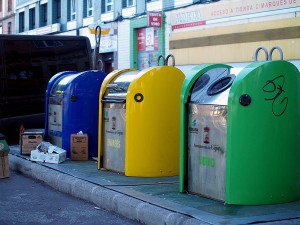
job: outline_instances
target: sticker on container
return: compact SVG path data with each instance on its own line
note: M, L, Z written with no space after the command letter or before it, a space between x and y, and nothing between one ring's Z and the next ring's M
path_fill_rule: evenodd
M210 131L209 127L204 127L203 130L203 143L207 143L207 145L210 141L209 140L209 129Z

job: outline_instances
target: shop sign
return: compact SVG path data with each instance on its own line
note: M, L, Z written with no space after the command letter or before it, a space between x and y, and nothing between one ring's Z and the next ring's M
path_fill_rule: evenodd
M101 30L101 36L109 35L113 35L114 34L114 30L111 26L111 24L95 23L88 25L88 29L89 28L91 34L95 34L95 28L98 26L100 26Z
M112 52L117 51L117 35L112 35L114 36L102 36L100 40L100 53Z
M195 6L190 7L183 9L171 11L171 21L172 29L177 29L195 26L204 25L206 24L206 21L211 20L229 17L244 15L269 11L279 10L289 8L300 7L300 0L275 0L271 1L261 0L239 0L237 1L221 1L209 4L202 4Z
M151 27L161 27L162 25L162 13L160 12L148 12L148 26Z

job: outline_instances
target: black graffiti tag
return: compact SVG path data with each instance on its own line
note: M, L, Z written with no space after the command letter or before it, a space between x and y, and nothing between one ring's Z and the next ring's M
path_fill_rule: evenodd
M281 116L285 111L288 105L288 98L284 96L285 90L283 89L285 81L285 77L282 75L280 75L271 80L268 80L264 86L262 88L264 92L270 93L274 93L274 95L270 98L266 98L263 100L272 101L272 111L275 116Z

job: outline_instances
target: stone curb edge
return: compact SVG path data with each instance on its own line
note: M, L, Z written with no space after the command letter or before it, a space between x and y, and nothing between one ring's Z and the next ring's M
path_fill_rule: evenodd
M10 169L20 172L25 175L34 179L41 181L59 191L87 201L93 203L99 207L116 213L144 224L153 225L207 225L207 223L185 215L162 208L115 191L106 188L74 177L49 168L14 155L9 154L9 159Z

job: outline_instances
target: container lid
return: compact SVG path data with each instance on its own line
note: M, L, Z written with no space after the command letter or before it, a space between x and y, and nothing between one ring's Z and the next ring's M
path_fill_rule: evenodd
M105 95L104 98L110 98L108 99L119 98L126 98L127 93L131 82L137 78L137 74L141 71L128 71L130 72L126 72L116 77L111 83L106 85L107 90L108 90Z
M210 70L206 72L201 76L197 79L191 91L191 95L190 102L194 103L203 104L208 104L227 105L228 101L228 96L230 88L235 78L242 69L243 68L229 68L219 67Z
M50 96L52 96L63 95L65 88L65 86L71 82L77 75L78 77L78 74L73 74L65 76L64 76L57 80L54 84L50 92Z

